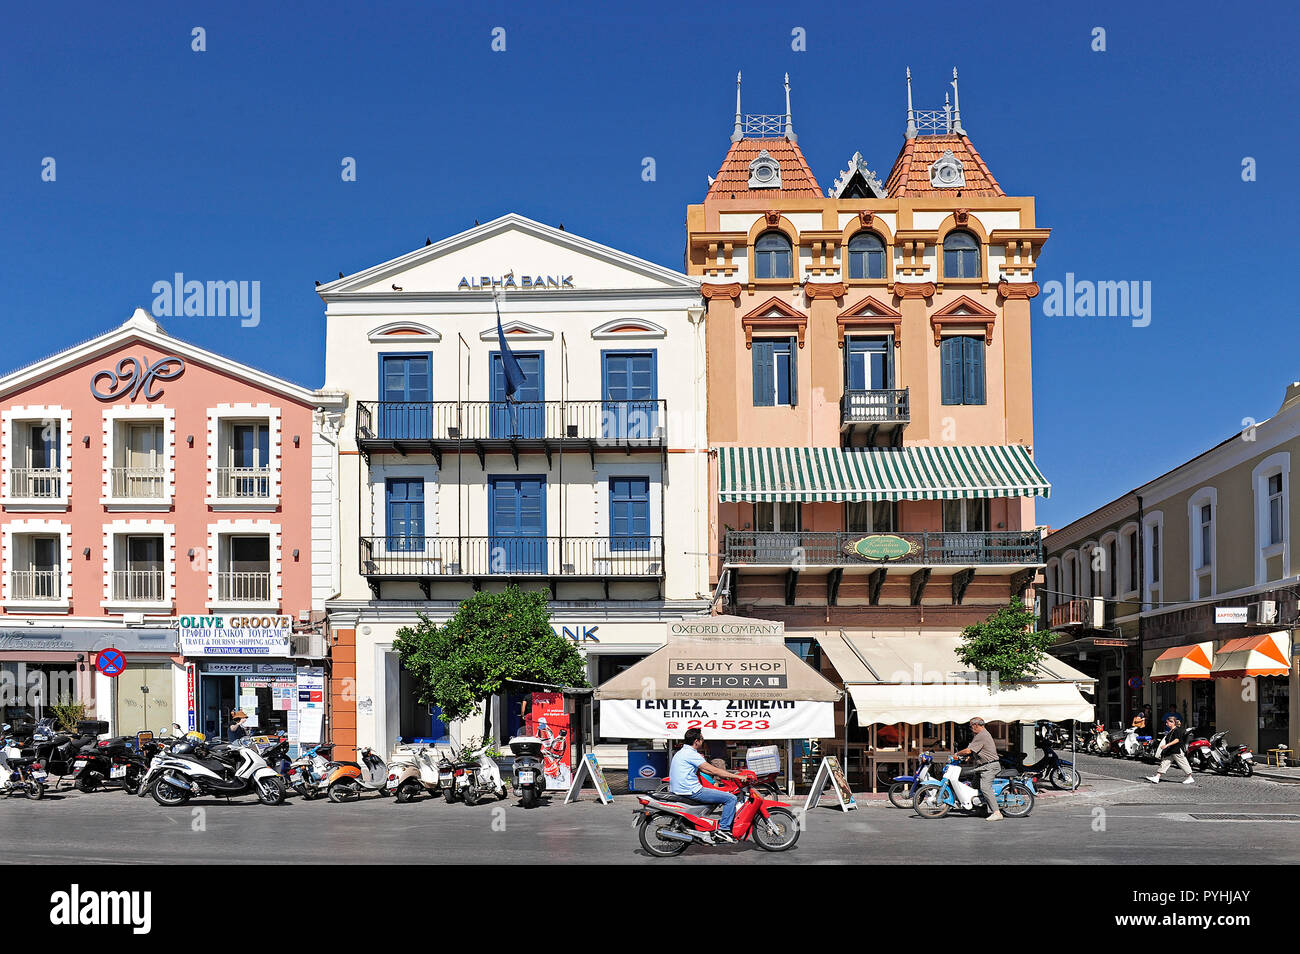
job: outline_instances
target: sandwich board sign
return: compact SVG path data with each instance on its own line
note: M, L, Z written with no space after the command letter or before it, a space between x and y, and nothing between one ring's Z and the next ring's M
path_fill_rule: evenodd
M572 783L565 798L565 804L577 801L583 787L584 779L589 779L591 784L595 786L600 800L603 804L612 804L612 792L595 755L589 753L584 755L577 770L574 775Z
M805 812L817 807L821 795L827 784L831 785L836 795L842 812L847 812L858 807L839 762L837 756L827 756L822 761L814 778L811 789L804 807Z

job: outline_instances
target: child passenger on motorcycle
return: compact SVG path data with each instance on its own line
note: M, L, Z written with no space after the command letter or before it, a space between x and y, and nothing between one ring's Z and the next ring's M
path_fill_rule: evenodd
M735 843L736 839L731 835L731 828L735 813L737 801L735 794L704 787L698 778L700 771L713 778L743 780L745 776L707 762L701 753L705 745L701 729L689 728L684 735L684 743L671 760L669 776L671 794L685 796L700 802L723 805L722 814L714 838L725 843Z

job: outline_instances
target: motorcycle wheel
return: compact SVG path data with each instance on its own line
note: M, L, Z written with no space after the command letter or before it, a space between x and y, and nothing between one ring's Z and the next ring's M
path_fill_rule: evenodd
M902 809L912 808L914 804L914 796L911 791L911 783L897 782L890 786L888 793L889 800L894 807Z
M420 789L420 784L413 779L409 779L398 786L394 794L396 804L406 804L412 801L416 796Z
M476 787L472 785L465 789L463 797L465 804L472 806L477 805L480 800L480 793Z
M162 779L158 779L151 787L150 794L159 805L170 807L182 806L190 799L190 792L176 787L166 782Z
M753 839L760 848L770 852L778 852L790 849L797 843L801 833L801 827L793 814L785 809L769 809L767 819L760 815L753 820Z
M1236 772L1247 778L1251 777L1253 774L1253 762L1240 760L1235 767Z
M90 793L96 791L99 786L100 777L97 773L91 772L86 772L77 778L75 784L77 790L83 793Z
M1049 781L1055 789L1073 791L1081 785L1081 777L1077 771L1069 767L1062 766L1052 771L1049 777Z
M279 805L284 802L286 793L283 781L278 778L267 778L256 782L257 795L259 802L265 805Z
M344 779L331 784L328 789L328 797L331 802L339 803L360 799L360 787L354 780Z
M454 783L444 789L444 799L447 804L453 804L456 800L456 793Z
M26 782L26 792L28 797L35 800L41 799L45 792L44 785L40 782L35 780Z
M528 809L536 807L539 801L537 791L533 786L529 786L522 789L520 798L522 807Z
M940 797L940 788L936 786L927 786L918 791L914 801L914 808L921 817L929 819L935 819L944 817L952 807Z
M1009 783L1004 791L1003 799L999 806L999 810L1007 817L1025 817L1032 811L1034 803L1034 793L1022 783L1013 781Z
M138 794L139 787L141 780L140 776L128 776L124 777L122 791L129 795L134 795Z
M658 831L678 828L677 818L667 813L655 815L648 819L641 821L638 825L638 836L643 849L653 856L667 858L681 854L688 846L688 842L669 839L663 839L658 836Z

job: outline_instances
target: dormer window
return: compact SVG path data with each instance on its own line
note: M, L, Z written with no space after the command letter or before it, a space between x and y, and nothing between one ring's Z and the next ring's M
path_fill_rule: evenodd
M929 172L932 188L961 188L965 186L964 170L962 162L956 158L952 150L946 150L944 154L930 166Z
M792 248L790 240L784 233L777 231L768 231L759 236L755 244L754 256L755 260L755 277L759 279L788 279L792 277Z
M781 189L781 175L779 163L765 149L749 164L750 174L748 189Z

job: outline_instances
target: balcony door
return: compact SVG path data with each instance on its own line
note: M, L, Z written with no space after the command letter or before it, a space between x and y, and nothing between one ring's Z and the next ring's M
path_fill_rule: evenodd
M757 562L783 564L791 562L801 541L802 519L801 504L796 502L756 502L754 506L756 538L755 547Z
M646 440L652 437L657 427L657 364L655 351L612 351L603 353L602 380L602 437L606 439L633 440Z
M117 491L117 496L132 498L162 497L165 454L163 442L163 425L158 422L129 424L126 435L125 465Z
M990 555L986 547L989 541L985 532L988 526L988 499L977 498L972 499L946 500L942 502L943 540L943 551L946 562L985 562Z
M847 419L852 422L890 421L895 419L892 395L887 393L893 386L892 338L888 337L851 337L846 341L845 358L845 385L848 396Z
M60 496L60 437L58 423L29 425L26 467L28 468L25 481L15 481L22 486L15 487L15 496L44 498Z
M228 601L265 603L270 601L270 539L265 536L233 536L228 538L224 554L224 562L219 577L219 600Z
M610 480L610 545L612 551L648 551L650 547L650 479L643 477L617 477Z
M379 415L379 437L386 439L432 439L432 426L431 355L427 354L380 355L380 393L382 402Z
M390 552L419 552L424 550L425 542L424 519L424 482L422 478L391 478L386 481L385 493L386 499L386 549Z
M545 436L544 375L543 356L541 352L513 352L525 379L514 395L512 401L507 401L506 382L500 351L491 353L491 390L490 437L498 439L512 438L527 439L539 439Z
M265 423L237 423L232 426L228 463L230 469L224 495L234 497L269 497L269 429Z
M509 573L545 573L547 569L545 503L546 479L540 476L490 477L489 494L490 571Z
M120 600L154 602L160 602L163 598L163 538L156 536L129 536L126 541L126 568L117 572L115 598Z

